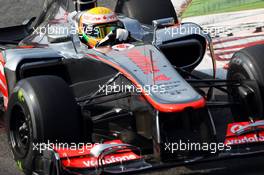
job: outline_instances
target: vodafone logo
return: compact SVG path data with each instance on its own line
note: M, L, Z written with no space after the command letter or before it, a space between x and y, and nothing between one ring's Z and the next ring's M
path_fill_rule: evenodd
M258 131L257 134L254 132L245 133L241 135L237 135L236 132L246 126L248 126L252 123L250 122L241 122L239 123L232 123L228 124L227 132L225 142L223 143L230 145L235 145L249 143L260 142L264 142L264 131ZM259 128L264 128L264 126L259 126ZM262 121L258 121L256 122L260 122ZM246 128L249 129L251 128Z
M237 124L238 125L234 125L230 128L230 132L234 134L240 129L244 126L242 126Z

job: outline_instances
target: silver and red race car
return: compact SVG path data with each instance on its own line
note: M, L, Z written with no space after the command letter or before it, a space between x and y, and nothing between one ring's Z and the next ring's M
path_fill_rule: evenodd
M2 105L5 115L9 143L17 165L26 174L54 175L65 174L115 174L136 173L157 168L239 157L259 155L264 152L264 122L263 118L264 76L263 61L264 45L258 45L238 51L233 57L229 65L227 79L221 80L199 74L195 69L203 59L206 49L210 50L213 65L215 66L213 47L210 36L195 23L179 23L170 0L118 0L115 9L119 14L119 20L130 33L129 42L121 43L114 41L112 45L100 46L89 50L80 40L77 33L70 32L73 26L68 17L72 9L71 0L46 0L45 9L33 28L30 27L33 19L22 25L0 29L0 42L1 46L0 61L0 90L3 98ZM230 110L232 115L224 117L214 113L215 109ZM151 9L146 9L146 4L151 4ZM219 92L225 98L218 99ZM213 66L212 70L215 74L216 68ZM55 29L61 29L58 33Z

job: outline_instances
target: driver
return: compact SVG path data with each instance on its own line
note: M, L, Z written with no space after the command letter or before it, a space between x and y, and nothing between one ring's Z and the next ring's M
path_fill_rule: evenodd
M93 48L99 45L101 46L106 45L112 45L118 42L123 42L127 40L129 35L129 32L125 29L123 29L123 24L118 20L117 16L114 12L107 8L103 7L95 7L80 14L78 22L78 29L80 38L82 42L86 44L89 48Z

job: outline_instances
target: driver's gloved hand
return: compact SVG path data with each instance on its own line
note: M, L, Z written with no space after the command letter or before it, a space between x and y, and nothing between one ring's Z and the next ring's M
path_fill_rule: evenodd
M119 40L121 42L122 41L126 41L128 38L129 34L128 30L124 29L123 29L119 28L121 29L116 29L116 40Z
M128 30L119 28L119 29L114 30L107 34L107 36L98 43L97 44L95 47L110 45L117 44L118 42L122 42L127 40L129 36L129 32Z

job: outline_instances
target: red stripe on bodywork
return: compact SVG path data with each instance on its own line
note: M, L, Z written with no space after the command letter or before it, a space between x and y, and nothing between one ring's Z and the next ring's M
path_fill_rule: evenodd
M1 71L0 74L0 80L2 81L5 86L7 86L6 78L5 77L2 73Z
M4 84L0 84L0 91L2 94L4 98L4 105L5 103L4 107L7 108L8 99L8 95L7 82L4 74L0 71L0 81ZM0 66L2 66L3 71L4 69L5 61L3 55L4 54L0 52Z
M4 86L0 84L0 92L1 92L3 96L8 97L8 93L6 88L4 87L2 87Z
M125 75L137 88L141 88L142 89L142 93L144 96L152 106L156 109L161 112L180 112L187 108L191 107L195 109L201 108L205 106L206 103L204 98L199 99L199 100L182 104L162 104L157 102L146 93L139 83L136 81L134 77L130 75L127 71L115 64L110 61L100 57L96 55L88 54L87 55L93 58L101 61L109 65L110 65Z
M33 45L21 45L16 47L19 49L24 49L31 48L35 48L35 46Z
M5 64L5 60L3 56L3 54L4 53L0 52L0 61L2 64L3 66Z

